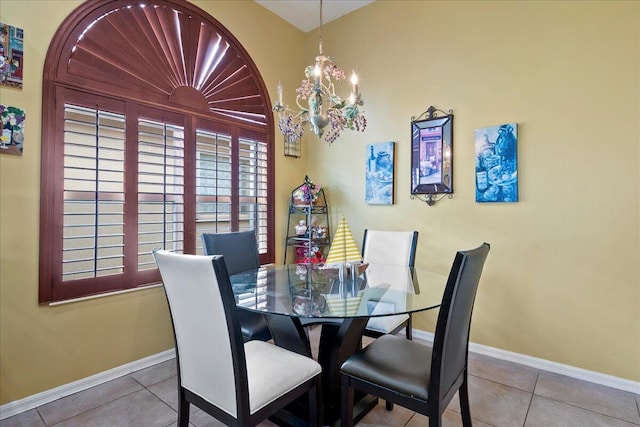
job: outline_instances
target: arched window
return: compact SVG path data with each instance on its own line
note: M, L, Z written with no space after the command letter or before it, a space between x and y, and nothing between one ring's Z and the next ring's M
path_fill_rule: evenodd
M200 233L256 229L262 263L274 262L274 201L273 119L267 92L257 68L243 47L224 27L204 11L182 0L96 0L83 3L61 25L49 46L44 69L42 135L40 252L40 304L144 286L161 281L151 253L156 247L186 253L202 253Z

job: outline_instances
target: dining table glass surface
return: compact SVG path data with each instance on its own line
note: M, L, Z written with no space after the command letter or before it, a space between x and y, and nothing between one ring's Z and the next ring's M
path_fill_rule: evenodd
M351 274L354 270L348 267L342 271L338 268L324 268L314 264L290 264L288 265L270 265L231 276L231 280L238 306L253 311L304 318L342 318L373 317L409 313L437 308L440 304L447 276L430 270L403 266L380 264L365 264L353 267L359 269L358 273Z

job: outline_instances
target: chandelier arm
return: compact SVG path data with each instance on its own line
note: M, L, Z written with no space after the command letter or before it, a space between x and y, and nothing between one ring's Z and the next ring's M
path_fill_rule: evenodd
M335 90L333 83L332 82L328 85L322 85L323 91L324 94L325 92L328 96L328 100L331 106L335 105L333 99L336 97Z
M307 108L300 104L300 97L299 94L296 98L296 103L300 111L297 115L298 116L302 115L303 114L308 113L308 108Z
M304 110L299 112L292 118L296 119L303 116L307 115L308 117L308 110ZM302 120L305 122L309 120L307 119Z
M329 80L329 84L327 85L326 86L326 92L330 94L331 96L335 96L335 86L332 80Z

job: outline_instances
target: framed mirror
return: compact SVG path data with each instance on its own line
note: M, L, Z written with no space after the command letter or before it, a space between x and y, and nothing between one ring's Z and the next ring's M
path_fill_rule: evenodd
M453 112L446 113L431 106L427 111L417 118L411 117L411 195L419 195L449 194L453 192ZM438 112L444 114L439 117Z

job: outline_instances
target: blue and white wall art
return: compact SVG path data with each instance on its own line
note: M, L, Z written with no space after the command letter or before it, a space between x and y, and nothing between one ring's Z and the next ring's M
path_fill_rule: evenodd
M476 177L476 202L518 202L517 123L511 123L497 126L475 129Z
M389 205L394 203L394 154L395 142L384 142L386 143L368 144L366 147L366 188L365 199L367 204L382 204Z

